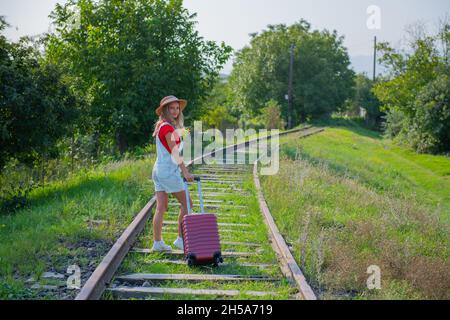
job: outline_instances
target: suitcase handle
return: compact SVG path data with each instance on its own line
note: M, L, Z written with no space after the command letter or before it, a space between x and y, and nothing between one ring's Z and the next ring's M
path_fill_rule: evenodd
M197 176L194 176L194 181L200 181L201 178ZM183 178L183 181L186 182L187 182L186 178Z
M202 196L201 187L201 181L200 177L194 177L194 180L198 182L198 190L200 201L201 213L204 213L204 208ZM191 212L189 197L189 193L187 180L184 178L183 178L185 189L186 199L187 203L188 215L192 213Z

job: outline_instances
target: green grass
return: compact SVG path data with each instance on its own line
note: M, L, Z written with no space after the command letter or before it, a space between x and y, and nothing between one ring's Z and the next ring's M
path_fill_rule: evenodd
M326 131L301 140L295 134L281 138L282 158L278 175L262 177L263 189L271 211L281 231L294 246L296 259L303 267L308 278L322 298L383 299L406 299L429 298L448 299L450 291L450 262L449 212L450 204L450 161L449 157L418 154L394 145L381 137L378 133L367 130L354 123L347 124L341 120L337 125L330 124ZM381 267L382 289L373 291L366 288L367 267L373 264Z
M19 299L24 297L35 298L44 298L30 288L24 281L31 276L38 280L43 272L53 270L64 274L69 265L78 264L83 274L98 264L120 234L151 197L153 193L153 185L150 179L153 159L146 159L137 161L123 161L102 166L74 176L66 180L49 183L46 187L33 190L30 194L29 206L11 215L0 216L0 287L0 298ZM57 294L50 294L49 298L58 298ZM97 224L94 220L103 220Z
M434 207L441 207L441 213L450 212L450 157L422 154L418 154L410 150L396 146L389 141L376 137L377 133L372 134L367 129L351 130L346 128L336 127L327 130L319 135L313 136L297 144L287 143L281 148L284 152L292 157L297 151L301 158L311 163L323 163L329 166L336 174L347 176L375 189L380 192L386 192L395 193L399 196L419 197L423 201ZM283 136L281 143L286 142L291 138ZM450 215L444 213L443 218L448 219Z

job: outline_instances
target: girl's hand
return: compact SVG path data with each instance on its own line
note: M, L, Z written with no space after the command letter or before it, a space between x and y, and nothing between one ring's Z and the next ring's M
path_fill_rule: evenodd
M185 178L187 182L193 182L194 180L194 176L188 172L185 172L184 174L184 178Z
M190 134L190 129L185 127L185 129L184 127L181 131L181 135L184 139L185 138Z

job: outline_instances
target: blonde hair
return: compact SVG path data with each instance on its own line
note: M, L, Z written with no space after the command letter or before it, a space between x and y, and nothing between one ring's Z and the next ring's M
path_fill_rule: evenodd
M155 128L153 133L152 136L155 137L158 132L160 127L163 122L167 122L177 129L183 129L184 127L184 116L181 107L178 117L175 119L171 116L169 110L169 103L162 108L161 116L160 114L158 121L155 124Z

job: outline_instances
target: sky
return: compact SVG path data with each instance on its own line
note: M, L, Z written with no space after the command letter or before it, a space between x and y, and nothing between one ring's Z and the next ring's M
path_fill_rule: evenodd
M450 0L305 0L184 0L184 6L192 13L197 13L197 31L207 40L222 41L238 50L249 44L250 38L249 33L260 32L270 24L292 24L303 18L311 23L312 29L336 31L345 37L344 44L347 48L351 59L353 69L358 72L372 73L373 55L373 40L375 35L379 41L386 41L399 48L406 37L405 27L418 21L425 25L430 32L436 31L439 19L450 18ZM64 3L64 0L0 0L0 15L6 16L7 21L12 27L5 30L5 34L10 40L15 40L24 35L35 35L49 30L50 22L49 15L56 3ZM232 70L232 58L221 72L228 73Z

